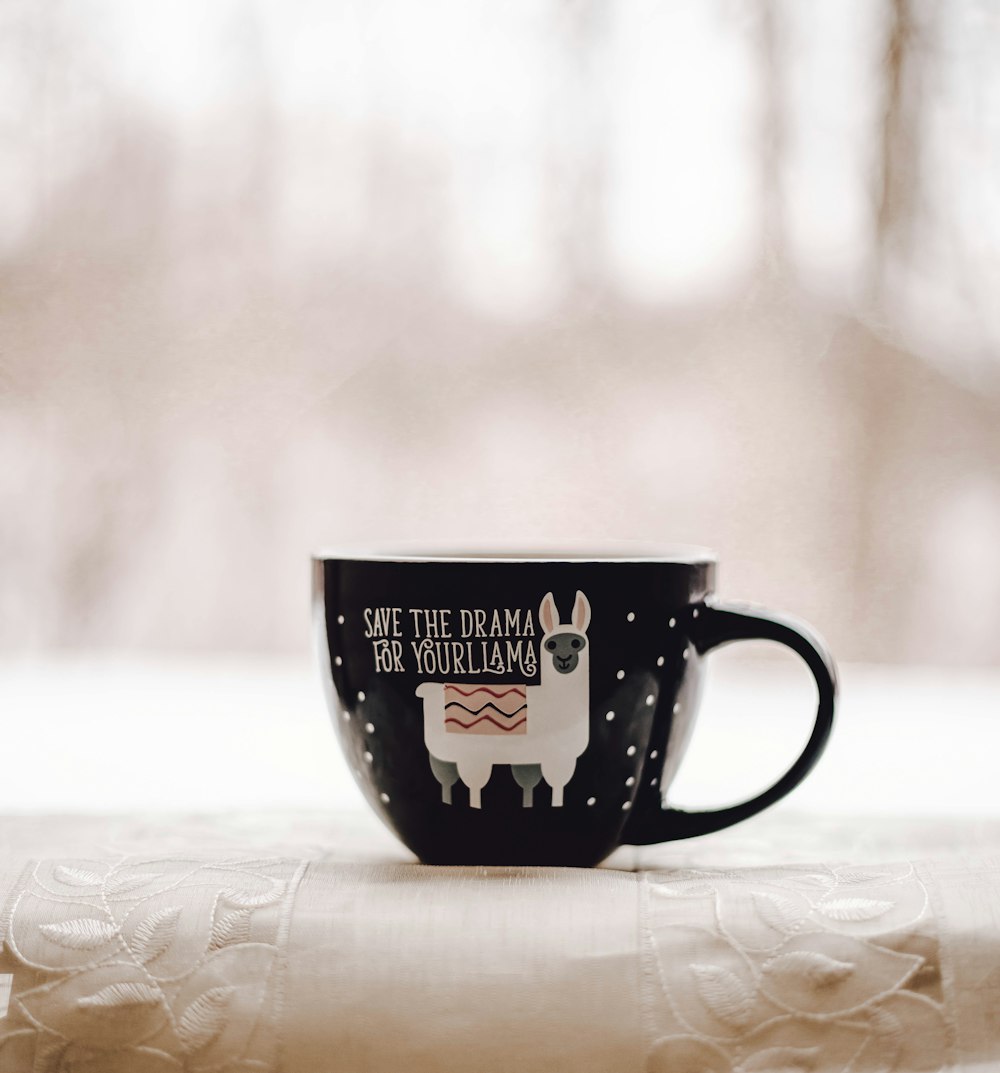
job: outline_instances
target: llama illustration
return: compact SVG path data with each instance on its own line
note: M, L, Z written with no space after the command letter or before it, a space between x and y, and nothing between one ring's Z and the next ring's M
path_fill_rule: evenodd
M543 779L552 787L552 806L563 805L563 791L589 741L589 648L586 634L592 613L586 594L577 591L570 624L562 624L552 593L547 593L540 604L539 619L543 632L540 642L540 685L516 684L462 685L447 683L422 683L415 692L424 703L424 735L433 773L442 786L442 801L451 804L451 788L459 778L469 788L471 808L481 808L481 789L488 782L495 764L508 764L523 793L523 806L532 807L534 787Z

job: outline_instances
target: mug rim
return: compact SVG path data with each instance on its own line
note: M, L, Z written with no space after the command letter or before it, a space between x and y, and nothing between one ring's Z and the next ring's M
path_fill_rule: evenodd
M420 545L396 545L393 549L324 548L312 554L314 562L347 561L365 562L510 564L521 563L648 563L690 565L717 565L718 557L714 550L702 546L682 544L648 545L627 541L605 542L591 552L577 540L557 545L540 544L529 548L493 544L479 548L474 545L455 548Z

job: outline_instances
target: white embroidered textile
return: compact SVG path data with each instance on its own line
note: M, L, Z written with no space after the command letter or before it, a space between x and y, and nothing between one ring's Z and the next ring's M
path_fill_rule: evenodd
M601 870L429 868L414 863L369 816L298 814L190 818L9 818L0 825L0 894L3 934L0 981L10 977L10 1003L0 1023L0 1073L32 1071L279 1073L451 1070L598 1073L748 1073L1000 1069L1000 823L814 820L778 810L728 832L670 846L623 850Z

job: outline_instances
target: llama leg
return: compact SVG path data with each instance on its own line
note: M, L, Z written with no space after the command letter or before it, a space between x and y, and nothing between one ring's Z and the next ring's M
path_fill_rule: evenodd
M512 775L523 791L523 807L533 807L533 791L536 785L542 780L542 769L540 765L534 764L513 764L511 768Z
M452 804L452 787L459 777L458 767L455 763L442 760L429 753L430 766L435 777L442 787L442 801L446 804Z
M492 762L482 760L478 758L466 758L458 761L458 771L462 780L469 789L470 799L470 806L477 809L481 808L481 790L489 780L492 773Z
M542 762L541 767L545 779L552 788L552 807L559 807L563 806L563 791L565 786L570 780L575 770L576 763L575 758L568 764L562 759Z

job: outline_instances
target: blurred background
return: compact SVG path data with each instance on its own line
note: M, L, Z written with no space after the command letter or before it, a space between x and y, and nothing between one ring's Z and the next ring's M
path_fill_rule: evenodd
M779 606L813 621L843 660L1000 665L1000 6L986 0L505 0L173 0L0 0L0 650L12 654L94 651L302 653L309 648L308 553L322 545L633 539L708 544L721 553L720 595Z

